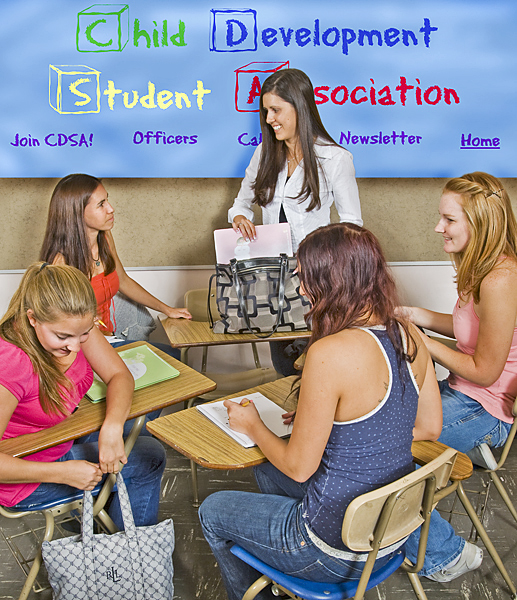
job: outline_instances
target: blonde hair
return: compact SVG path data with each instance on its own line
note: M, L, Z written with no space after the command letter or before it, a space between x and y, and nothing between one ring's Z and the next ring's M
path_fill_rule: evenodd
M474 172L449 180L442 191L457 193L462 197L462 206L467 218L470 235L467 245L462 252L450 254L456 269L456 278L458 293L472 293L474 302L479 303L481 282L493 269L502 256L517 260L517 223L509 197L501 182L493 176L483 172Z
M29 322L27 311L31 310L35 319L41 323L53 323L65 317L82 317L90 315L94 318L97 310L96 298L92 287L86 276L74 267L66 265L51 265L39 262L30 266L25 273L19 286L12 298L7 311L0 321L0 336L5 340L15 345L25 352L30 358L34 371L39 376L39 395L41 406L45 413L67 414L66 402L73 390L73 384L59 368L54 356L42 347L34 328Z

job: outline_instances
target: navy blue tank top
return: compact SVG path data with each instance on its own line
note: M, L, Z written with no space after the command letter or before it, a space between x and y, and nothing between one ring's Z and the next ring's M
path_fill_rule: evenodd
M384 355L389 371L389 387L384 398L373 411L355 420L334 424L319 467L310 482L303 500L303 519L310 530L331 547L340 550L347 550L341 539L341 527L345 511L349 503L358 496L392 482L414 470L411 448L419 394L418 387L409 365L404 363L399 371L394 347L384 328L365 328L377 341Z

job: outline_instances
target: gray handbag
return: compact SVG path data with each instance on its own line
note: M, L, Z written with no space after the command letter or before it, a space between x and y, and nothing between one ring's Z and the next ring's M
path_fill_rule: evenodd
M293 273L296 267L296 259L283 254L278 257L269 257L238 260L232 259L229 264L216 264L216 274L210 279L209 300L211 291L212 279L216 279L217 294L216 298L220 319L214 322L209 306L209 317L214 333L253 333L260 337L269 337L277 331L289 332L308 329L304 317L311 304L301 295L299 277Z
M125 531L109 535L93 533L93 500L90 492L84 492L82 523L82 534L42 543L42 554L55 600L171 600L173 596L173 570L172 555L174 548L174 531L172 518L152 526L140 527L135 526L127 491L120 472L117 476L117 485Z

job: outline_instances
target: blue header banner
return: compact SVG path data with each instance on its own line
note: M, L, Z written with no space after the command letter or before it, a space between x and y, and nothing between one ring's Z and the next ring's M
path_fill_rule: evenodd
M328 0L255 0L229 9L204 0L135 0L114 4L92 4L79 0L1 0L0 25L2 44L0 114L0 177L58 177L74 171L113 177L242 177L255 147L261 142L257 102L264 79L275 70L292 67L305 71L313 82L316 100L325 126L334 139L353 153L358 177L448 177L479 169L504 177L517 177L517 120L514 115L517 63L514 29L517 23L517 3L512 0Z

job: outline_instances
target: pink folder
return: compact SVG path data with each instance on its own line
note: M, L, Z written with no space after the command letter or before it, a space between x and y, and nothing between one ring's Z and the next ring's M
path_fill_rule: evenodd
M293 255L290 227L288 223L281 223L277 224L261 225L256 226L256 239L248 242L241 234L234 231L233 228L220 229L214 231L214 239L217 263L227 264L233 258L239 260L249 258L280 256L283 252L289 256Z

